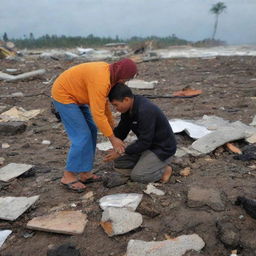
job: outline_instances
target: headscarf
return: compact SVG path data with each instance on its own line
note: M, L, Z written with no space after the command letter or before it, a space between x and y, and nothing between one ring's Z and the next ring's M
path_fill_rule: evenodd
M126 58L122 60L109 65L111 66L110 67L111 81L112 86L116 84L118 81L126 79L132 79L137 73L137 68L136 64L130 59Z

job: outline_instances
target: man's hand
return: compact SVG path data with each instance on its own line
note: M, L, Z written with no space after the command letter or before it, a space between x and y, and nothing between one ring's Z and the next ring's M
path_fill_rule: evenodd
M114 151L115 151L120 154L123 154L125 151L125 145L123 141L113 135L109 137L108 137L113 147Z
M111 150L108 150L108 154L104 157L103 161L106 162L112 161L121 156L120 155L120 154L113 149L109 149Z

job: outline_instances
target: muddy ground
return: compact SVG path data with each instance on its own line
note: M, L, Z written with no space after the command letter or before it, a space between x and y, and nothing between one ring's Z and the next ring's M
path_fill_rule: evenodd
M160 214L154 218L144 215L142 227L125 235L109 238L99 224L102 213L98 201L102 196L115 193L134 192L141 193L146 185L130 182L121 186L109 189L98 183L88 185L87 191L93 191L95 199L86 201L80 199L82 195L65 190L60 184L61 178L69 143L61 125L50 112L50 84L43 83L70 67L81 62L81 60L70 61L50 59L46 60L29 57L26 61L0 60L1 72L8 68L17 68L20 73L45 67L47 71L42 77L18 82L0 82L0 95L8 95L15 92L22 92L26 97L8 98L1 98L1 105L18 106L27 110L45 108L44 112L27 123L27 128L24 133L11 136L0 136L1 143L7 143L11 146L6 149L0 149L1 155L5 160L4 165L12 162L31 164L35 166L30 175L22 176L8 183L0 183L0 196L29 196L40 195L40 200L14 222L0 221L0 228L14 230L1 249L0 256L46 256L48 248L69 242L76 246L83 256L123 256L126 252L127 244L130 239L138 239L147 241L160 240L185 234L197 233L207 243L201 253L187 253L187 255L230 255L232 249L238 249L239 255L256 255L256 220L247 215L242 208L234 204L236 197L241 195L256 199L256 176L255 161L241 161L233 159L234 153L229 152L225 147L220 147L207 156L175 158L173 163L174 173L170 182L158 187L167 193L162 197L144 195L143 201L151 203ZM194 58L170 59L139 63L139 78L147 81L159 80L155 90L133 91L140 94L166 95L188 86L203 90L203 94L197 97L186 99L153 99L169 118L197 119L205 115L215 115L230 120L239 120L249 125L256 112L256 57L218 57L209 59ZM26 224L30 219L60 209L81 210L88 215L88 223L82 236L71 236L35 231L32 237L25 238L27 233ZM195 186L216 189L222 193L226 210L216 211L207 206L190 208L187 203L188 189ZM103 163L102 158L104 153L98 151L94 171L107 174L113 171L112 165ZM184 134L179 134L177 138L179 144L189 145L192 141ZM189 166L193 172L187 177L179 176L179 170ZM247 144L243 140L234 143L241 148ZM52 144L47 146L40 143L44 140L50 140ZM100 135L99 141L105 140ZM74 202L76 207L71 207Z

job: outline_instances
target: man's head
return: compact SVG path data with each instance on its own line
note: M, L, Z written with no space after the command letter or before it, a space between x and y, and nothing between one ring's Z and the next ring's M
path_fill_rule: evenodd
M130 110L133 104L133 102L134 96L130 88L126 85L122 83L117 83L119 84L114 85L111 89L108 96L109 100L118 112L124 113Z

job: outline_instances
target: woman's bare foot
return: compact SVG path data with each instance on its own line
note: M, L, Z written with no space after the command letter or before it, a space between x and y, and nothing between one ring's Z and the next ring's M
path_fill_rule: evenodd
M81 189L85 189L87 187L84 184L78 181L76 176L73 172L65 171L64 170L64 174L61 180L61 183L65 185L66 184L71 184L72 189L77 190Z
M162 176L161 181L163 183L168 183L172 174L172 170L171 166L167 165L165 168L164 172Z

